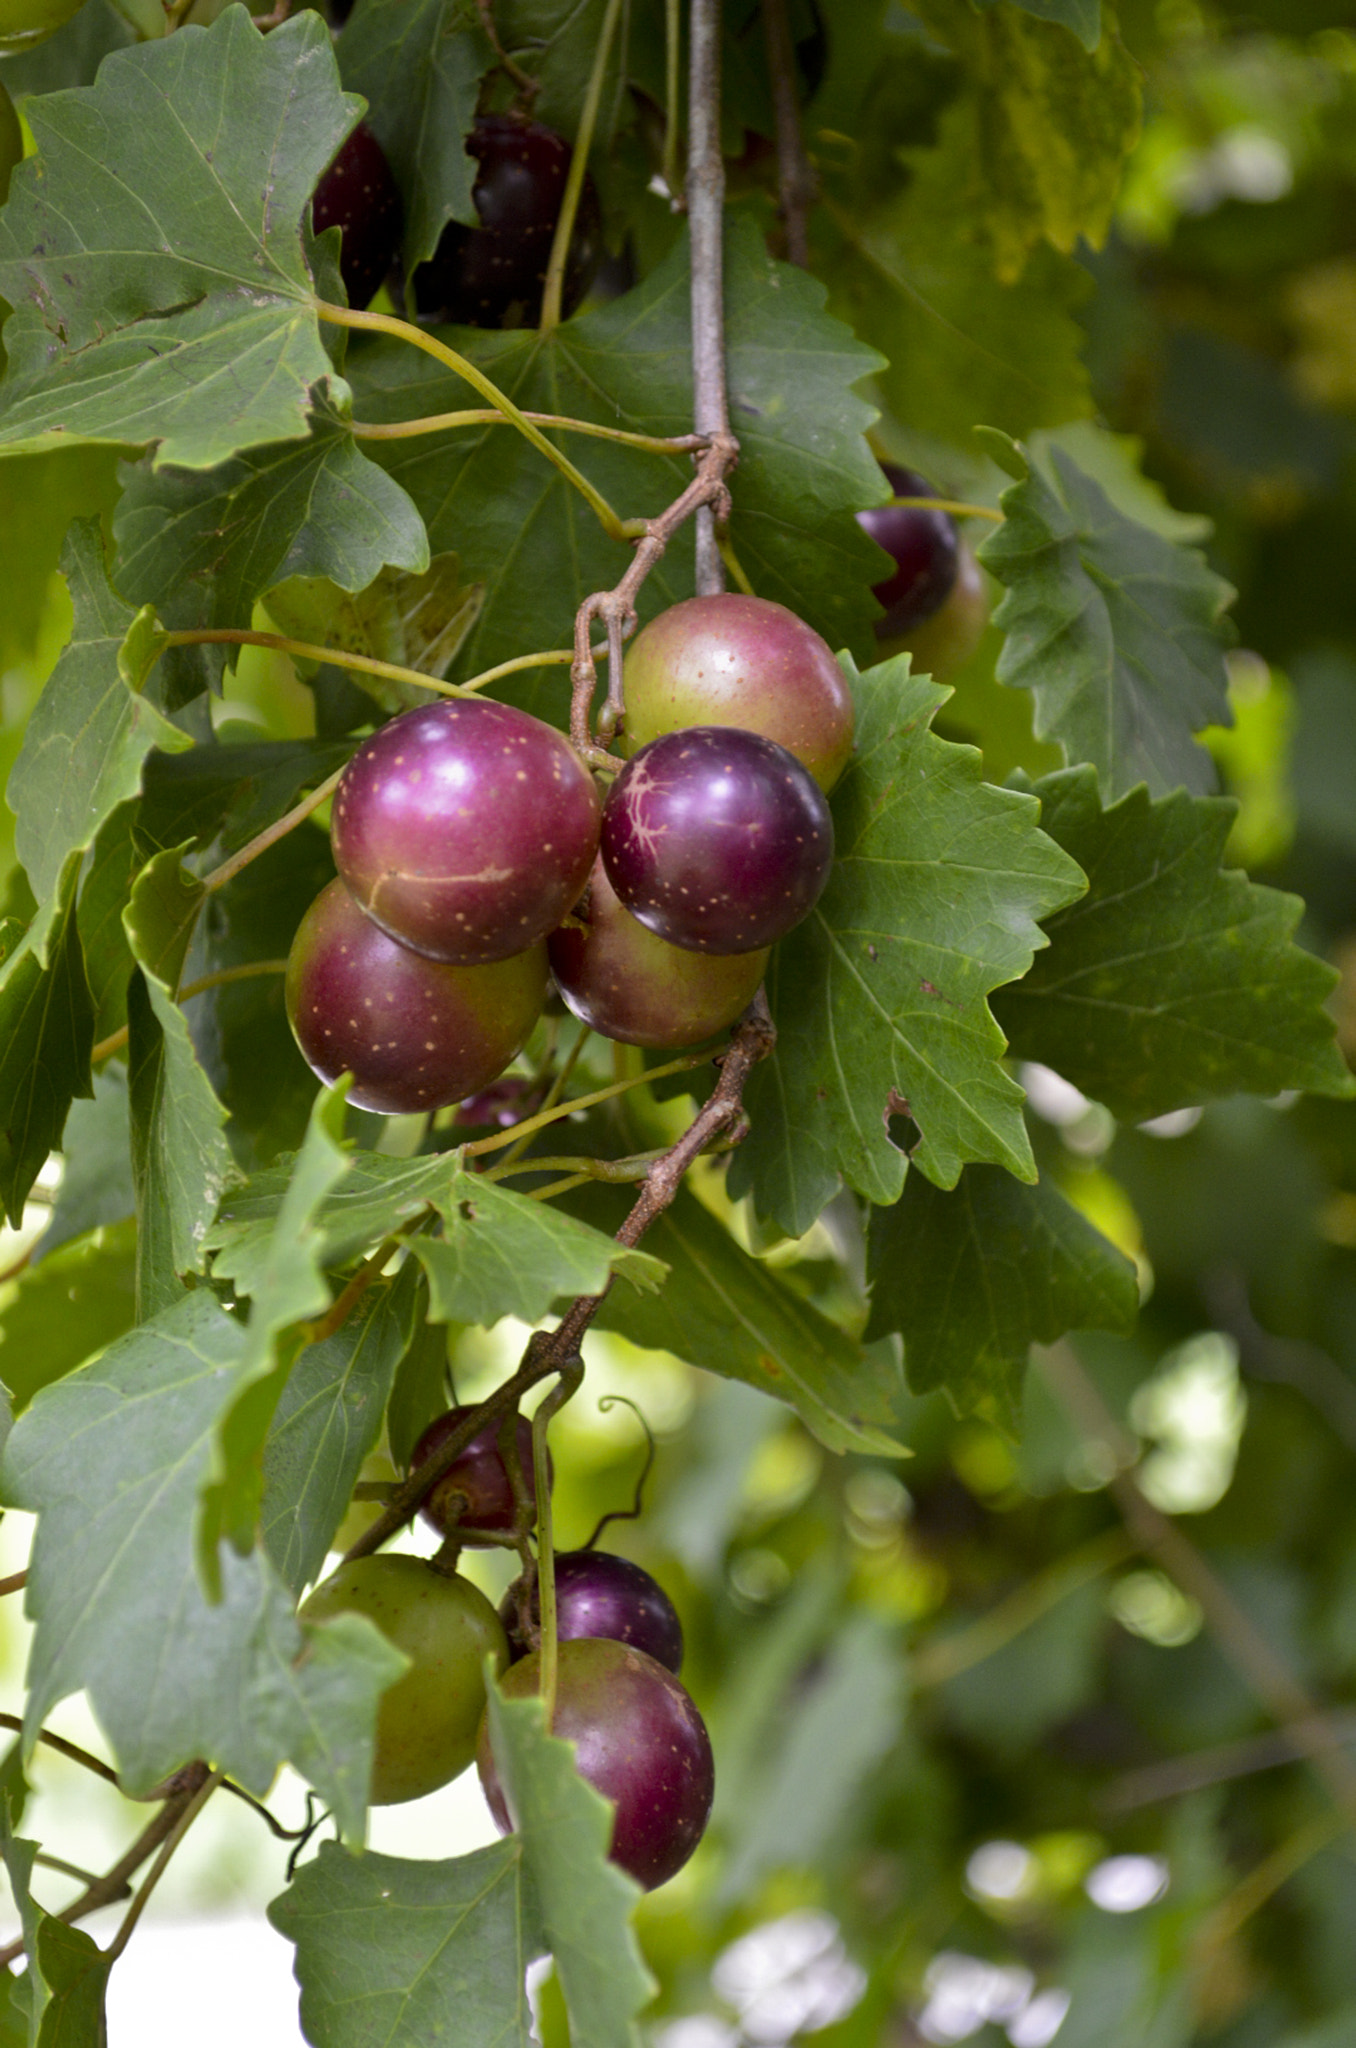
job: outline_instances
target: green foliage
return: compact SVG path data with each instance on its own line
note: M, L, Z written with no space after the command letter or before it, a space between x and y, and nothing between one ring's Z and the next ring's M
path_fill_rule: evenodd
M1220 619L1231 592L1200 558L1120 514L1097 485L1056 447L1051 450L1053 484L1015 453L1023 477L1003 498L1004 524L980 549L981 560L1009 589L994 618L1007 634L997 670L999 681L1034 692L1036 736L1058 741L1070 762L1090 760L1113 799L1143 781L1156 796L1180 784L1197 793L1214 787L1213 766L1191 736L1207 725L1230 724Z
M54 436L157 446L157 461L205 470L243 450L304 434L309 389L333 376L315 315L298 226L312 188L353 122L353 107L340 93L328 32L309 10L263 40L244 14L228 7L212 27L113 54L87 89L29 102L41 169L21 168L0 222L0 291L15 309L4 331L9 365L0 392L0 443L16 451L54 445ZM142 197L150 165L154 165L154 209Z
M946 1388L957 1403L969 1409L991 1401L1015 1425L1029 1348L1033 1342L1049 1344L1072 1329L1131 1330L1139 1302L1134 1267L1047 1181L1026 1187L998 1167L968 1166L954 1190L944 1191L911 1173L899 1202L872 1215L870 1250L874 1286L868 1336L903 1335L909 1384L916 1394Z
M694 2015L722 2039L1052 2039L1067 2048L1337 2048L1356 2009L1350 1864L1324 1787L1268 1722L1275 1708L1339 1733L1356 1639L1356 1087L1350 314L1356 78L1341 8L1001 0L786 4L791 71L775 81L760 0L722 8L725 336L732 430L726 573L842 647L857 706L856 752L832 796L838 857L819 905L774 951L765 986L778 1037L688 1178L657 1164L717 1085L724 1039L655 1081L668 1052L608 1045L551 1002L501 1084L425 1118L378 1118L317 1083L287 1025L283 964L307 907L335 875L324 808L292 818L383 720L503 661L525 664L485 689L565 727L578 606L625 575L641 534L691 483L693 453L635 444L691 432L694 394L689 240L671 189L689 151L688 8L628 0L598 71L605 0L360 0L342 28L310 9L265 29L243 7L90 1L3 72L35 145L0 212L0 770L0 1443L6 1587L25 1560L31 1645L22 1740L0 1768L0 1840L22 1938L0 1978L2 2048L99 2048L111 1939L66 1922L88 1848L32 1840L67 1804L48 1718L84 1694L120 1857L185 1766L208 1764L269 1803L284 1761L310 1784L341 1839L305 1848L270 1914L295 1949L303 2031L316 2048L528 2043L528 1965L546 2048L629 2048ZM534 1700L490 1699L489 1729L516 1832L457 1855L470 1786L418 1838L440 1861L364 1849L377 1702L407 1666L368 1621L298 1622L297 1603L398 1487L427 1424L517 1378L524 1405L571 1387L551 1423L556 1550L630 1507L650 1430L639 1509L601 1539L654 1571L682 1612L685 1684L712 1729L719 1786L709 1835L672 1887L644 1900L608 1860L610 1814ZM475 212L472 121L514 107L580 141L588 100L608 263L578 312L549 331L407 327L410 268ZM954 503L993 618L954 678L873 654L883 558L856 518L886 496L881 459L909 464ZM374 332L338 326L340 232L313 233L310 194L364 107L402 189L405 237ZM616 516L608 520L447 358L448 347L527 410ZM637 589L638 621L695 590L692 524L680 522ZM792 88L813 188L801 223L773 83ZM497 1600L519 1560L486 1544L461 1564ZM1130 1912L1102 1908L1114 1871L1167 1890Z
M927 727L944 694L926 678L910 678L907 657L897 657L860 676L848 667L857 703L857 751L834 796L836 860L829 885L816 910L776 954L767 986L780 1034L776 1053L749 1088L753 1129L732 1170L732 1188L752 1191L759 1208L793 1233L807 1229L842 1178L875 1202L898 1197L908 1161L889 1128L892 1116L911 1119L919 1134L907 1148L917 1168L940 1186L952 1186L967 1160L993 1160L1024 1178L1035 1177L1016 1086L1001 1064L1003 1042L985 1001L996 985L1024 974L1044 938L1036 923L1083 892L1083 874L1039 829L1031 803L983 782L978 755L937 738Z
M1153 803L1142 787L1103 810L1092 771L1086 768L1049 776L1038 786L1046 829L1078 861L1090 880L1087 896L1049 921L1050 946L1020 988L999 1000L1000 1018L1020 1056L1042 1060L1126 1120L1143 1119L1234 1092L1274 1093L1291 1086L1339 1096L1352 1093L1353 1082L1335 1045L1323 1005L1333 986L1333 972L1293 941L1302 904L1221 867L1232 807L1180 790Z

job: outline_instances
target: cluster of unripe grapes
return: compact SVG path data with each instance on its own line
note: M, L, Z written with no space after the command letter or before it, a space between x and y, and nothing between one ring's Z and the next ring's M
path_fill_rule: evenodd
M618 1555L586 1549L557 1556L554 1576L559 1650L553 1731L576 1744L576 1768L615 1807L610 1856L647 1890L664 1883L686 1862L704 1832L715 1786L712 1751L703 1719L677 1676L684 1656L681 1622L665 1592L644 1569ZM448 1783L475 1760L495 1823L507 1834L515 1821L500 1782L488 1735L484 1670L488 1658L508 1697L529 1697L540 1691L539 1610L535 1586L514 1582L496 1611L484 1594L456 1571L410 1555L376 1554L345 1563L306 1600L301 1613L312 1622L355 1611L369 1617L410 1660L410 1669L383 1695L378 1711L370 1797L376 1805L416 1799ZM426 1496L420 1510L439 1534L473 1546L513 1528L515 1496L493 1424L470 1442ZM429 1427L413 1453L415 1467L431 1457L469 1412L452 1408ZM522 1481L530 1495L534 1482L531 1428L519 1418L515 1436Z
M592 774L559 730L491 699L454 699L416 708L385 724L354 753L336 789L330 830L338 876L311 905L295 937L287 971L287 1009L303 1056L326 1081L350 1072L352 1102L380 1113L424 1112L461 1101L494 1080L524 1045L553 980L582 1021L614 1040L662 1049L699 1044L735 1021L758 991L770 946L811 910L830 873L834 830L824 794L852 750L852 700L827 643L782 606L736 594L680 602L639 633L626 659L626 762L602 799Z

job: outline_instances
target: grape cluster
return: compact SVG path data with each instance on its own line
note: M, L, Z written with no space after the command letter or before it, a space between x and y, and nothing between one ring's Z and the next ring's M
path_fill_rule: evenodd
M288 1015L304 1058L326 1082L349 1072L354 1105L387 1114L437 1110L486 1089L522 1048L543 1006L550 972L565 1001L584 1022L614 1040L662 1049L702 1043L735 1021L757 993L770 946L809 913L829 877L834 833L823 789L842 769L852 746L852 707L841 672L821 638L778 604L724 595L676 604L637 637L627 660L624 691L631 742L648 733L601 800L593 777L561 732L524 712L488 699L444 700L397 716L362 744L344 771L334 798L331 837L338 876L311 905L294 940L286 981Z
M683 1656L682 1626L671 1601L651 1575L625 1557L587 1549L560 1554L555 1563L559 1663L554 1731L577 1744L577 1769L615 1806L611 1857L647 1889L667 1881L687 1860L706 1827L714 1789L714 1764L705 1724L678 1676ZM346 1611L364 1614L410 1659L410 1669L384 1694L378 1712L370 1796L377 1805L417 1799L453 1780L475 1758L491 1812L504 1832L513 1826L488 1737L484 1670L487 1657L508 1697L534 1696L540 1689L538 1590L520 1580L510 1587L497 1614L479 1590L453 1570L412 1556L384 1554L343 1564L303 1605L303 1618L320 1623ZM424 1497L421 1511L441 1534L474 1546L510 1528L514 1517L513 1487L499 1448L496 1424L476 1435ZM468 1411L454 1408L433 1422L416 1447L412 1464L421 1465L459 1427ZM534 1482L530 1425L518 1419L517 1447L523 1483L530 1492Z

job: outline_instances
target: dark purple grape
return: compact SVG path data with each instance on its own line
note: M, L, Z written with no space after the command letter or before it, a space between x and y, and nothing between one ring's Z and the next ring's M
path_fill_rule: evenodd
M384 725L353 755L336 790L330 831L336 864L350 891L371 918L401 944L441 961L479 965L516 954L550 932L568 912L585 886L598 844L600 805L593 779L562 733L525 713L495 701L470 699L421 706Z
M312 223L317 234L334 225L342 230L340 270L350 307L366 308L388 275L398 254L403 223L403 201L384 151L367 122L359 122L317 184L312 201Z
M663 736L640 750L616 777L603 810L602 854L610 880L622 904L649 929L673 945L704 953L739 954L769 946L807 916L827 881L833 857L833 825L827 802L811 774L786 749L761 736L731 727L695 726Z
M612 1040L659 1049L677 1049L699 1044L734 1023L753 999L766 969L767 949L723 957L680 949L648 930L619 903L600 858L594 865L587 901L548 941L548 953L558 988L572 1011L593 1029Z
M616 1809L609 1856L647 1891L669 1880L687 1862L706 1828L714 1792L714 1765L709 1738L700 1714L679 1680L652 1658L625 1644L594 1638L560 1643L554 1734L576 1743L575 1767ZM487 1717L481 1721L476 1763L490 1809L501 1832L509 1833L513 1824L491 1753ZM533 1696L540 1688L539 1654L534 1653L511 1667L501 1681L501 1690L512 1699Z
M436 963L396 943L372 923L337 879L317 896L299 926L288 958L286 1008L300 1050L314 1072L328 1084L347 1071L355 1077L348 1099L359 1107L387 1115L426 1111L454 1103L495 1079L524 1044L541 1010L547 979L546 949L541 944L508 959L475 968Z
M411 284L420 316L474 326L533 325L539 320L547 268L572 156L570 144L553 130L513 114L483 116L476 121L465 148L480 163L472 194L480 225L474 228L453 222L444 229L432 259L415 270ZM580 196L563 283L562 310L567 315L583 297L602 257L601 214L593 179L586 175Z
M692 725L727 725L762 734L793 753L826 791L833 786L849 759L853 745L854 707L846 679L827 642L785 606L737 592L683 600L663 611L637 634L625 653L625 751L630 755L656 737Z
M558 1638L561 1642L587 1638L602 1638L632 1645L675 1674L681 1670L684 1644L681 1623L670 1599L652 1576L632 1561L611 1553L586 1550L556 1554L555 1575ZM529 1654L532 1647L521 1634L518 1600L521 1582L513 1583L498 1608L515 1662ZM534 1588L532 1617L540 1622L539 1602Z
M468 1544L475 1545L478 1532L503 1532L512 1526L514 1515L513 1488L498 1445L499 1422L492 1422L479 1432L426 1494L419 1508L424 1519L443 1535L454 1530ZM451 1408L427 1427L416 1445L411 1460L411 1471L441 1447L470 1411L464 1406ZM524 1482L529 1492L535 1487L531 1423L520 1416L516 1425L517 1446Z
M873 589L886 613L875 625L879 639L892 639L939 611L955 584L959 560L959 538L955 522L948 513L923 508L886 505L857 513L858 524L895 560L895 573ZM886 462L882 467L896 497L934 497L940 494L917 473Z

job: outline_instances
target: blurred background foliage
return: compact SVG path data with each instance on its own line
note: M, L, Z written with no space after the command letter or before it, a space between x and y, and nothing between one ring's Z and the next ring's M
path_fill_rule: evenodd
M1137 1262L1144 1308L1133 1339L1074 1337L1032 1360L1020 1439L935 1395L914 1402L907 1462L828 1457L781 1406L604 1333L592 1339L588 1391L558 1424L561 1537L568 1546L628 1496L640 1458L636 1418L596 1397L625 1392L659 1441L643 1519L608 1535L670 1587L689 1633L689 1678L721 1760L716 1821L693 1863L641 1909L643 1944L663 1987L652 2032L663 2048L739 2048L811 2038L829 2048L971 2041L984 2048L1345 2048L1356 2032L1356 1682L1356 1106L1316 1100L1230 1101L1130 1129L1043 1070L1024 1070L1041 1169ZM1211 735L1222 786L1239 800L1231 854L1257 878L1305 896L1304 941L1342 969L1337 1012L1347 1054L1356 1047L1356 24L1339 0L1123 0L1116 60L1144 82L1144 122L1097 251L1023 240L1014 208L1005 289L1020 296L1029 362L947 393L922 333L881 379L879 444L955 492L993 503L1003 481L967 433L976 411L1045 447L1053 436L1139 516L1200 545L1237 590L1232 729ZM807 136L823 184L814 262L866 340L898 333L908 290L865 294L843 251L871 236L883 269L953 235L957 182L987 171L938 7L890 2L839 35L838 7L800 10ZM70 619L55 552L72 513L113 506L117 466L103 453L13 461L0 470L0 671L5 769ZM862 1217L845 1197L797 1244L768 1243L709 1170L700 1198L793 1286L857 1334L866 1317ZM272 1895L286 1853L234 1813L205 1823L172 1879L181 1906ZM992 778L1050 762L1031 736L1027 697L996 685L992 631L959 679L944 729L981 745ZM286 738L313 729L309 697L272 657L248 655L215 716ZM771 229L770 112L753 66L730 106L733 199ZM463 1400L508 1370L522 1330L455 1333L449 1363ZM434 1815L412 1808L383 1847L451 1855L477 1823L460 1791ZM37 1790L100 1862L99 1815L46 1763ZM669 229L635 177L628 202L631 244L649 268ZM71 1258L96 1261L101 1314L124 1252L110 1221ZM7 1674L17 1688L23 1623L1 1606ZM26 1341L12 1281L0 1291L3 1345ZM52 1276L69 1315L85 1300L77 1269ZM542 1990L546 2040L563 2039L551 1985ZM1304 1741L1331 1744L1323 1770L1301 1759ZM13 861L8 815L0 810L0 861ZM1295 1687L1278 1699L1274 1659Z

